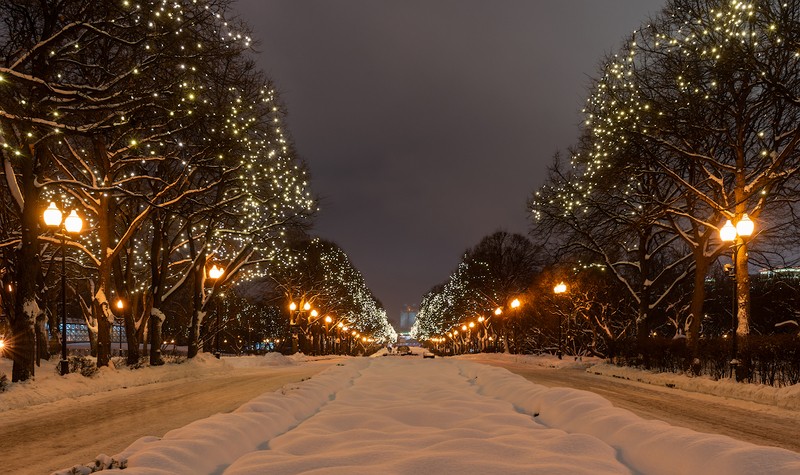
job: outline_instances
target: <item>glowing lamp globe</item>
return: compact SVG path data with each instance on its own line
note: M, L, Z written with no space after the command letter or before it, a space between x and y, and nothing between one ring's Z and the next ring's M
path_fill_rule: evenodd
M224 269L220 268L219 268L215 263L209 271L208 274L210 279L216 280L223 276L224 272Z
M747 237L751 236L754 230L754 223L749 217L746 212L742 217L740 221L736 225L736 231L738 235L743 237Z
M69 214L64 221L64 225L67 232L74 234L76 234L80 232L83 226L83 221L77 213L76 210L72 210Z
M44 211L43 216L45 224L50 227L56 227L61 225L62 219L62 212L58 208L55 203L56 202L51 202L47 209Z
M736 239L737 231L730 220L727 220L724 226L720 230L720 237L723 242L732 242Z

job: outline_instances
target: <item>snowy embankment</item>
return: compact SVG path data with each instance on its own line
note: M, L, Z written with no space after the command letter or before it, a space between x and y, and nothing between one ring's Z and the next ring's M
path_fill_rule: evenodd
M708 377L690 377L682 374L666 373L655 373L628 367L621 367L606 363L602 363L589 367L587 371L600 375L608 376L693 392L732 398L769 405L791 410L800 410L800 385L778 388L766 385L739 383L732 379L714 380Z
M545 368L583 368L590 373L692 392L753 402L760 404L774 406L790 410L800 410L800 385L778 388L767 385L740 383L730 378L714 380L706 376L693 377L684 374L668 373L658 373L630 367L622 367L603 362L602 358L586 358L576 361L572 358L558 359L554 356L544 355L530 355L488 354L464 355L456 358L480 362L485 361L510 362Z
M163 438L144 437L113 458L125 464L127 474L293 474L311 472L318 474L415 473L445 473L694 474L775 474L800 473L800 454L782 449L757 446L723 436L702 434L658 421L647 421L626 410L616 408L595 393L536 385L503 369L458 359L425 359L415 356L347 360L302 383L289 385L282 390L263 394L229 414L218 414L167 433ZM109 457L99 456L101 463L111 462Z
M275 352L261 357L242 357L217 359L208 353L203 353L181 364L171 364L155 367L148 366L132 370L125 367L117 368L101 367L97 377L88 378L76 373L60 376L58 372L58 362L54 357L51 361L43 360L41 367L37 367L35 379L26 382L11 384L5 392L0 393L0 412L25 407L93 394L125 387L133 387L180 379L203 379L214 374L224 374L230 372L232 368L240 368L289 365L306 360L302 353L288 358ZM0 373L11 374L11 360L0 357Z

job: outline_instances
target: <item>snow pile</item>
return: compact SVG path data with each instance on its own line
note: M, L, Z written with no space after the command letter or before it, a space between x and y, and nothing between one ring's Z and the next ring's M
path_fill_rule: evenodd
M57 359L43 360L41 366L36 368L36 374L33 380L9 385L7 391L0 393L0 412L35 405L51 402L66 398L73 398L125 387L134 387L143 385L180 379L205 379L211 374L225 374L233 368L254 368L292 365L306 360L305 355L288 357L275 353L259 356L218 359L207 353L201 353L181 364L170 364L154 367L148 366L133 370L124 367L116 368L105 367L100 369L96 377L88 378L75 373L60 377ZM10 359L0 358L0 372L10 376L12 363Z
M791 410L800 410L800 385L778 388L766 385L738 383L731 379L718 380L716 381L708 377L690 377L685 375L672 373L655 373L628 367L620 367L610 364L602 363L590 367L587 371L600 375L617 377L639 382L707 394L738 399L767 405L771 405Z
M329 474L416 473L472 473L667 474L682 473L727 474L769 474L800 473L800 454L782 449L755 446L723 436L702 434L656 421L646 421L594 394L577 390L539 386L504 370L459 359L390 358L350 359L300 384L292 384L277 392L263 394L230 414L218 414L169 432L162 439L142 438L112 459L126 463L128 475L185 473L234 475L255 473L292 474L308 472Z
M800 454L783 449L758 446L719 435L702 434L688 429L675 427L661 421L645 420L626 410L614 407L605 399L591 392L564 388L549 388L530 383L522 377L500 369L477 365L462 367L463 374L475 380L481 394L496 397L512 403L518 410L535 416L538 421L549 427L557 427L570 433L586 434L600 439L618 451L620 460L637 472L647 474L701 473L706 474L775 474L800 473Z

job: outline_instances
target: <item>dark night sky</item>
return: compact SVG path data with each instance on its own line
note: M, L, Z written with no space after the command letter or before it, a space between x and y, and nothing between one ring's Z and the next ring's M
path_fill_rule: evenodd
M275 83L289 112L289 128L301 156L310 164L312 190L322 199L314 233L340 244L395 322L404 304L418 304L423 294L454 270L464 251L495 230L527 233L526 199L543 181L554 153L571 145L576 139L589 76L595 76L602 56L617 49L626 36L665 4L665 0L415 0L411 1L355 0L238 0L237 10L254 30L259 64Z

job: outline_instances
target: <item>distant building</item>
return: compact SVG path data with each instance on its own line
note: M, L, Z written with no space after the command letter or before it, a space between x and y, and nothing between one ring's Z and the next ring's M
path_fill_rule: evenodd
M409 331L415 322L418 311L417 307L407 305L401 312L399 329L397 330L400 332L405 332Z

